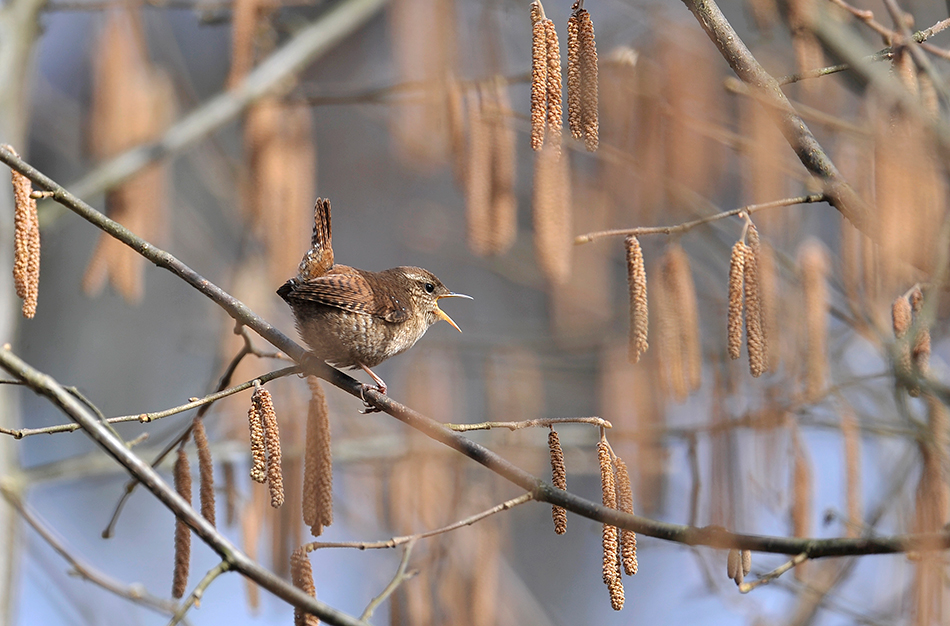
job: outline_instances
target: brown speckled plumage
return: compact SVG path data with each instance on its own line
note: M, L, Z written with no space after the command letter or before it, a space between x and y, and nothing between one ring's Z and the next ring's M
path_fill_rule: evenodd
M300 265L297 276L284 283L277 292L292 308L299 333L315 356L337 367L368 369L412 347L434 323L442 318L458 328L438 307L439 298L460 296L449 291L435 275L423 268L404 266L373 272L334 263L331 236L329 201L318 199L315 208L315 226L311 249L306 253Z

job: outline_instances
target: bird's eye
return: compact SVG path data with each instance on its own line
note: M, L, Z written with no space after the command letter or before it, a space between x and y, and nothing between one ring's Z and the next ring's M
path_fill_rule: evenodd
M430 294L434 292L435 286L431 283L427 282L424 286L425 291Z

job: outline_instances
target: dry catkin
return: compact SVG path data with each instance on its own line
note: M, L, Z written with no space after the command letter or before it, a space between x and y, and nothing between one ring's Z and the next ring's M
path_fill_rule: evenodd
M688 393L684 375L683 352L681 348L680 317L673 300L665 259L660 264L659 275L651 282L654 286L653 297L659 349L657 353L662 365L661 372L665 374L666 378L661 377L661 388L671 390L674 398L679 402L684 401Z
M272 507L277 508L283 504L284 498L283 480L281 462L281 448L278 424L271 394L267 389L260 387L255 391L254 396L258 404L258 410L262 418L264 434L264 441L267 458L266 463L266 472Z
M305 523L311 527L311 533L318 537L322 532L323 527L332 524L333 517L332 482L332 464L329 413L325 396L317 378L308 376L308 382L312 395L309 405L306 432L305 466L303 488L303 518Z
M738 359L741 355L744 266L748 248L743 242L739 241L733 246L730 261L728 285L728 352L731 359Z
M191 541L190 528L180 518L176 518L176 523L174 539L174 568L172 590L172 598L182 598L186 590L189 574ZM179 447L174 467L174 482L176 491L186 502L190 503L192 494L192 481L188 459L183 447Z
M923 294L918 286L911 292L909 300L916 320L918 320L919 328L915 337L912 352L913 363L916 374L922 376L926 375L929 368L929 361L931 350L931 337L929 329L921 324L919 314L923 306ZM908 390L910 395L917 397L920 395L920 387L915 385Z
M642 251L638 240L634 235L630 235L625 238L628 283L630 295L630 313L629 360L633 363L638 362L641 354L648 350L648 333L649 321L647 287L646 273Z
M581 109L581 122L587 150L591 152L596 151L599 145L598 88L598 60L593 25L587 10L582 9L577 12L578 26L579 60L581 67L580 105Z
M542 150L545 136L547 80L547 38L543 14L540 3L536 1L531 3L530 7L532 23L532 74L531 97L531 145L534 150Z
M848 522L846 526L847 537L858 537L862 519L861 481L860 464L860 433L856 416L850 407L844 407L841 412L841 421L840 425L844 446L846 510Z
M758 233L755 227L750 225L748 232L749 243L745 251L744 276L747 346L749 357L750 372L753 377L758 377L768 369L768 345L762 322L762 311L761 288L758 272L758 260L760 248Z
M488 254L490 243L490 221L492 186L492 160L491 131L486 116L483 94L480 89L473 89L469 94L468 100L470 132L469 137L469 154L466 184L466 219L469 249L475 254L482 256Z
M12 182L15 202L14 225L14 245L15 256L13 270L14 283L17 295L23 300L22 313L25 318L33 318L36 311L38 291L40 256L40 236L36 200L31 197L32 189L32 182L16 170L11 170ZM11 146L6 144L5 148L16 154Z
M566 472L564 461L563 453L557 432L552 429L549 434L548 439L552 471L552 485L558 489L567 490ZM552 511L553 520L556 534L562 535L566 533L567 527L567 521L566 510L562 507L553 504Z
M894 300L892 307L892 326L897 345L898 354L896 366L899 368L901 376L906 376L910 374L911 370L911 349L906 337L906 335L912 323L912 309L911 304L906 296L900 296Z
M741 550L741 570L744 576L748 576L751 571L751 564L752 554L750 550Z
M316 593L312 567L306 547L300 546L293 551L290 558L290 568L293 585L312 597L315 597ZM315 616L310 614L295 606L294 613L294 626L318 626L320 620Z
M262 418L257 399L257 393L252 394L251 405L248 411L249 433L250 444L252 460L250 476L254 481L263 484L266 480L266 452L264 440L264 432Z
M550 133L552 143L560 153L562 121L562 90L560 53L555 24L548 18L544 23L546 39L547 57L547 126Z
M199 473L200 487L199 492L201 507L201 514L212 526L216 526L214 480L213 471L213 463L206 431L202 419L196 418L193 422L192 433L197 450L199 465Z
M761 241L756 259L757 263L757 275L759 282L759 297L761 304L761 322L764 335L767 341L766 371L773 371L777 368L779 355L778 310L778 289L773 246Z
M449 131L450 148L452 155L453 174L457 183L464 187L467 183L467 160L468 154L466 150L465 133L466 111L464 95L456 74L452 73L446 78L446 118Z
M614 460L616 472L616 490L619 510L630 514L634 513L632 490L627 465L618 455ZM621 561L625 572L628 576L636 574L638 570L636 532L626 529L620 530Z
M603 528L603 564L602 573L604 582L608 587L612 607L615 611L622 609L624 602L624 591L620 574L619 545L618 528L604 523ZM598 443L598 457L601 473L603 505L608 508L617 509L617 500L615 479L608 446L606 442L602 440Z
M688 391L698 390L701 385L701 351L697 299L688 257L680 244L673 244L667 252L666 272L668 282L670 286L669 293L672 299L673 306L679 319L679 330L681 337L680 347L682 351L681 359Z
M536 154L532 210L535 248L539 265L546 278L552 283L562 284L569 278L571 269L571 258L573 246L571 236L572 225L570 175L568 168L568 157L566 153L562 155L556 147L549 145Z
M568 58L568 75L567 79L568 99L568 121L571 134L574 139L581 139L583 135L583 129L581 119L581 81L580 46L578 35L579 27L577 14L571 14L567 26L568 38L567 42Z
M806 328L806 370L805 393L807 400L812 401L817 400L825 389L828 365L826 356L827 348L827 328L828 294L826 279L828 263L824 247L817 240L809 240L802 245L798 256L801 269Z
M793 437L793 463L792 474L791 507L792 535L799 538L807 537L811 534L812 504L813 487L810 461L804 447L799 434L796 430ZM801 580L804 574L804 567L800 565L795 570L796 578Z
M486 90L492 95L491 136L492 154L491 169L492 191L490 221L490 238L489 249L491 254L503 254L514 244L517 234L517 198L515 191L517 168L517 150L515 129L506 121L512 109L507 85L501 77L497 77Z
M738 586L742 581L741 557L738 549L729 549L727 557L727 574L729 578L735 581Z

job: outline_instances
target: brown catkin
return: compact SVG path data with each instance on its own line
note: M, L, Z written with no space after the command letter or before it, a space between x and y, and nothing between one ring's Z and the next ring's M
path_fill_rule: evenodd
M258 409L262 418L264 434L264 441L267 458L266 463L266 475L269 488L272 507L277 508L283 504L284 498L283 480L281 462L281 448L278 424L272 398L269 391L261 387L256 390L254 395L257 399Z
M303 488L303 518L305 523L311 527L311 533L318 537L322 532L323 527L332 524L333 516L332 483L332 463L329 413L325 396L317 378L308 376L308 383L312 393L308 411L306 434L305 464Z
M742 583L742 578L741 557L738 549L729 549L727 557L727 574L729 578L735 581L737 585Z
M557 489L567 490L566 472L564 461L563 453L557 432L552 429L549 434L548 439L550 454L552 473L552 483ZM566 533L567 527L567 521L566 510L562 507L554 505L552 511L555 533L561 535Z
M929 360L931 352L931 337L929 329L921 324L914 339L912 351L913 366L917 375L923 376L927 374L929 367ZM923 306L923 294L919 287L911 292L909 299L915 318L919 322L920 318L918 316ZM919 385L914 385L907 392L914 397L919 397L921 391Z
M550 133L552 143L558 152L560 151L562 123L562 90L560 54L558 40L555 25L550 19L545 19L544 24L546 40L547 62L547 88L546 92L547 102L547 126Z
M632 235L628 235L624 241L626 253L627 273L630 301L630 327L628 359L633 363L639 362L640 355L647 351L649 346L648 341L649 317L648 306L647 283L643 254L638 239Z
M826 279L828 265L827 256L823 245L816 240L809 240L802 245L798 257L801 270L806 329L806 370L805 393L807 401L816 401L825 390L828 367L827 360L827 332L828 290Z
M598 85L598 59L592 22L588 10L582 9L577 12L578 26L579 58L581 69L581 92L580 96L581 120L586 149L593 153L599 146L599 125L598 108L599 104Z
M749 245L745 248L744 280L747 346L749 357L750 374L754 377L758 377L768 369L768 345L762 322L762 313L761 286L758 273L758 260L760 248L758 233L755 227L750 225L748 232Z
M627 465L618 455L614 460L616 472L616 491L619 510L630 514L634 513L632 490ZM624 571L628 576L636 574L638 570L636 532L626 529L620 529L621 560Z
M40 237L36 201L31 197L32 185L30 180L15 170L11 170L12 183L15 203L14 222L14 261L13 272L14 284L17 296L23 299L22 313L25 318L33 318L36 310L38 291L40 252ZM17 155L11 146L5 145L6 149Z
M312 567L306 547L300 546L293 551L290 558L290 568L293 585L312 597L316 596ZM319 626L319 618L295 607L294 612L294 626Z
M846 514L848 522L846 527L847 537L858 537L862 518L861 480L860 463L860 432L856 416L849 406L841 410L841 421L840 425L844 446L845 482Z
M679 318L680 348L682 352L681 360L688 391L696 391L701 385L701 374L702 362L697 299L688 256L679 244L673 244L667 251L666 273L674 309Z
M174 567L172 589L172 598L182 598L186 590L189 574L191 538L190 529L180 518L176 518L174 541ZM191 503L192 489L192 481L188 459L183 447L179 447L174 467L174 482L176 491L186 502Z
M212 526L216 526L214 480L213 471L213 463L206 431L202 419L197 418L193 421L192 434L197 450L199 470L201 514Z
M741 570L744 576L748 576L751 571L752 555L751 550L741 550Z
M792 536L800 538L808 537L811 533L813 486L811 464L798 432L796 431L793 437L793 457L791 503ZM801 580L805 570L800 564L795 571L796 578Z
M514 244L517 234L517 197L515 191L517 168L517 149L515 128L507 121L512 109L506 82L499 76L485 90L491 94L492 107L490 119L492 155L491 168L492 193L489 226L489 250L491 254L503 254Z
M492 146L491 129L486 116L484 97L480 89L473 89L469 94L468 100L470 133L469 138L469 154L466 183L466 220L469 249L475 254L483 256L489 253L491 235L490 230L490 220L492 192Z
M581 76L580 53L580 44L578 39L579 21L577 14L571 14L567 26L568 38L567 42L568 58L568 75L567 79L568 99L568 121L571 134L574 139L581 139L583 135L583 129L581 119Z
M554 145L548 145L536 155L535 166L532 210L535 248L539 266L547 279L553 284L562 284L570 277L573 246L571 232L573 225L571 198L570 175L568 164L569 159L568 154L562 154Z
M540 150L543 146L545 135L547 88L547 38L543 15L540 3L536 1L531 3L530 7L532 23L532 75L530 116L531 120L531 145L533 150Z
M248 411L249 433L250 444L252 461L251 465L250 476L254 481L263 484L266 480L266 455L262 417L257 400L257 391L252 396L251 405Z
M767 371L774 371L778 365L779 349L778 316L778 289L773 246L761 241L757 256L757 275L759 282L759 296L761 304L761 320L763 332L768 342L768 346L765 365Z
M900 296L892 303L892 326L897 345L898 355L896 365L901 376L908 376L911 371L911 348L906 336L912 322L912 305L906 296Z
M728 285L728 353L731 359L738 359L741 355L743 300L744 278L744 266L748 248L743 241L739 241L733 246L730 261Z
M612 608L619 611L622 607L624 602L624 592L619 567L619 547L618 530L616 526L603 524L603 564L602 573L603 581L608 587ZM598 459L601 471L602 491L602 500L605 507L613 509L617 509L617 499L614 473L607 441L601 440L598 444Z
M465 134L466 114L465 100L461 86L455 74L449 74L446 80L446 119L449 130L450 149L452 154L453 172L457 183L464 187L467 183L467 162L468 154L466 150Z

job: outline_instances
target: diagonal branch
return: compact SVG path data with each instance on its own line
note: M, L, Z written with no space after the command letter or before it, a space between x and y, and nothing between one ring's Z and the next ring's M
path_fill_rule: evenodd
M807 170L821 181L832 205L857 228L869 236L874 237L870 207L859 196L840 173L799 114L795 110L782 91L778 81L761 66L725 17L714 0L683 0L738 77L760 95L785 138Z

